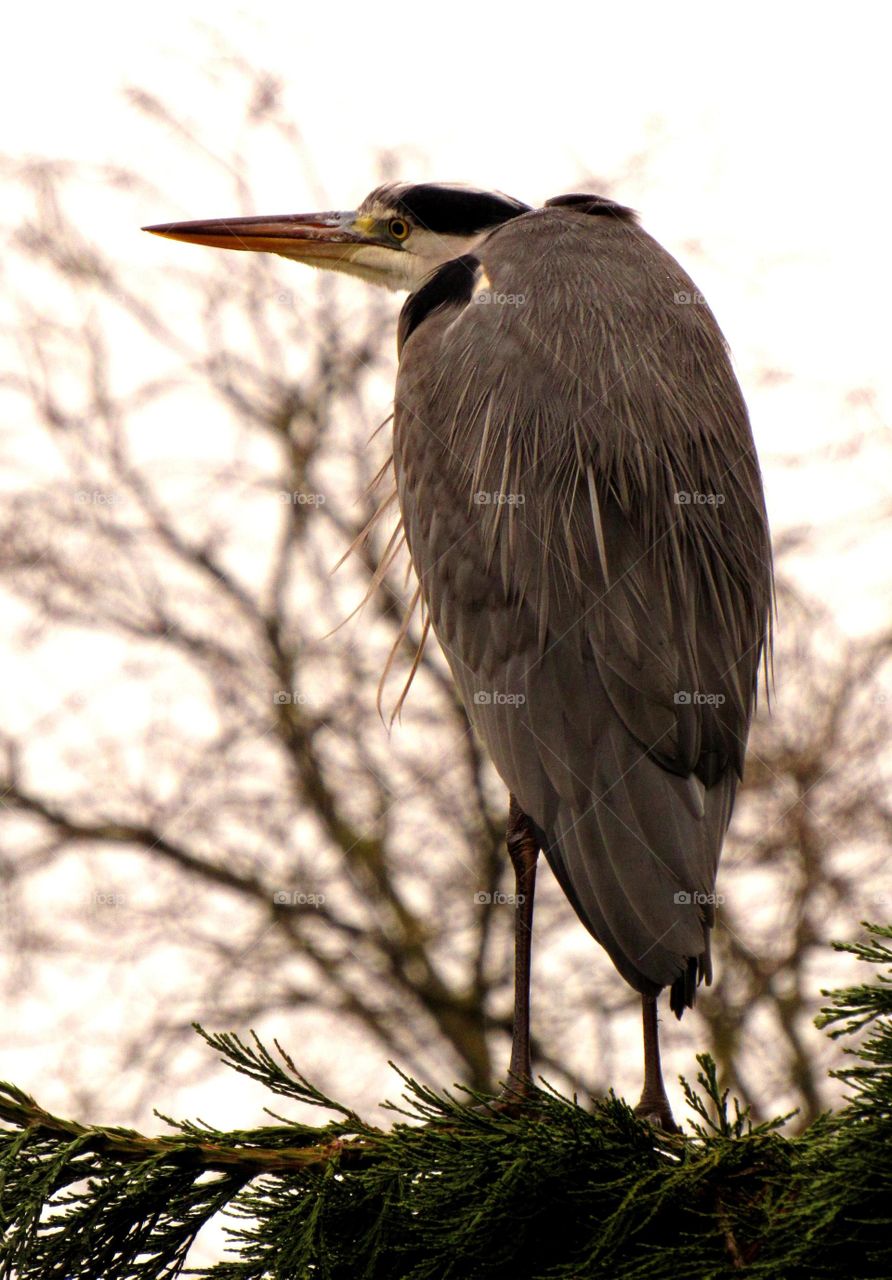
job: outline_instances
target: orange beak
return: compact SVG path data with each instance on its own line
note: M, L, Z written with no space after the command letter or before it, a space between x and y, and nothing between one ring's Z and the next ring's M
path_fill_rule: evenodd
M351 258L357 247L370 243L365 236L353 229L356 214L352 212L325 212L321 213L273 216L257 216L161 224L144 227L145 231L167 238L200 245L226 249L275 253L312 265L327 265L332 259Z

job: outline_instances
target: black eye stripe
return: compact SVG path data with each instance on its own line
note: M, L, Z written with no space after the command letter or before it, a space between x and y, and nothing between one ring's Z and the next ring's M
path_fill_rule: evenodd
M405 190L397 197L396 207L419 226L438 234L469 235L493 227L529 211L530 207L509 197L490 192L456 189L430 184L420 184Z

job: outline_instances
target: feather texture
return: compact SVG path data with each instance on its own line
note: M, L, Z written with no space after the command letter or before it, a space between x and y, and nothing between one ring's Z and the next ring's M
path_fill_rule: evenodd
M527 213L497 229L473 251L487 282L488 298L462 288L437 292L438 305L411 328L402 347L395 406L394 461L403 527L428 616L453 672L467 712L507 786L536 826L553 871L581 919L631 985L646 995L672 984L676 1013L693 1000L693 973L709 974L709 942L718 860L743 762L761 658L770 644L771 556L761 481L746 411L717 323L678 264L629 217L592 217L571 205Z

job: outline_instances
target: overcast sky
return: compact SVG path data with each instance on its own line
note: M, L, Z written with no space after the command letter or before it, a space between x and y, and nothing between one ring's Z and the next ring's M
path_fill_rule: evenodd
M303 132L318 173L318 189L273 156L251 155L256 209L271 212L312 208L321 191L332 205L352 208L376 180L381 149L401 149L411 177L462 180L505 190L533 203L576 186L585 173L612 180L617 197L640 209L645 225L689 266L725 328L750 402L775 526L853 516L888 492L888 455L840 467L814 461L815 451L889 418L889 169L888 8L881 4L778 4L572 5L558 2L532 7L429 6L267 4L258 14L228 0L124 6L87 2L75 6L17 7L0 52L3 149L139 165L172 193L172 207L145 209L145 222L232 212L225 184L187 166L173 139L143 123L123 100L124 85L143 85L222 151L237 132L242 104L219 93L207 76L223 68L225 45L283 77L291 116ZM853 630L877 624L887 611L889 542L880 538L834 557L829 546L811 579L836 600L842 622ZM90 214L97 235L148 267L183 247L163 245L118 224L121 210L97 194ZM856 416L845 404L849 391L873 388L879 407ZM773 458L791 454L803 461L799 475L773 465ZM764 389L759 374L768 367L790 377Z

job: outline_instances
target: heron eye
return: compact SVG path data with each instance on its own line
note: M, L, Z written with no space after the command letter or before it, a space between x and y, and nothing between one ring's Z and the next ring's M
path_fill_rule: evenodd
M395 218L390 220L388 228L391 236L395 239L399 241L406 239L409 234L409 226L405 220L399 218Z

